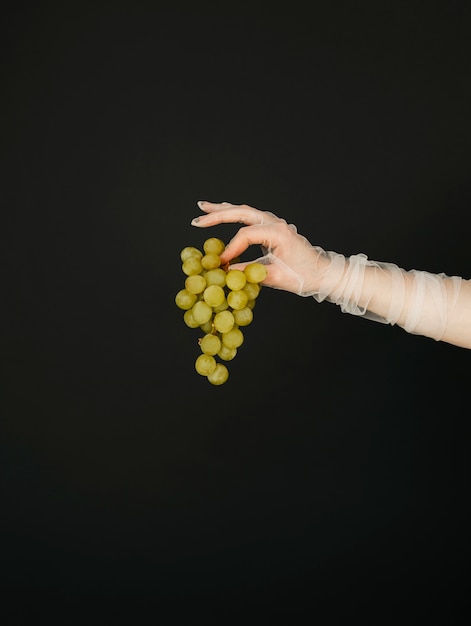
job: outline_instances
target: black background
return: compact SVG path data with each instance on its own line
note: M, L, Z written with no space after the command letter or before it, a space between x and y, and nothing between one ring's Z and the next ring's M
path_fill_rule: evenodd
M405 267L471 277L469 238L471 117L471 12L468 2L378 2L289 3L279 6L236 3L17 3L2 15L2 176L1 195L2 391L0 436L2 625L36 624L41 616L67 624L158 624L301 623L338 624L354 618L370 624L457 624L469 614L470 352L343 313L333 305L266 288L261 295L226 385L216 388L195 373L196 331L186 328L173 298L184 282L179 255L184 245L200 245L210 234L229 240L237 225L198 230L190 225L200 199L246 203L286 218L314 244L346 254L360 253Z

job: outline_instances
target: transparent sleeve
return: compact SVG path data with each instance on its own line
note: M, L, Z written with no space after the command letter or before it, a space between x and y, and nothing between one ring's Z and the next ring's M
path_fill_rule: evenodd
M457 303L463 278L456 276L449 276L444 273L435 274L419 270L406 270L393 263L370 261L365 254L356 254L347 258L341 254L333 252L326 252L317 247L319 253L325 261L319 275L318 286L315 290L303 292L299 295L314 297L318 302L327 301L338 305L343 312L363 317L377 322L400 326L410 334L424 334L438 341L442 339L446 330L449 316Z

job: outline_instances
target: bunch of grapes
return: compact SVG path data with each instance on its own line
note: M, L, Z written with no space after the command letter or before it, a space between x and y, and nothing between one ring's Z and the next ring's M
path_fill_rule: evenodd
M191 245L183 248L180 254L182 270L186 277L183 288L178 291L175 297L175 302L178 308L184 311L183 320L188 327L201 330L201 335L198 341L201 352L195 362L196 373L206 377L214 385L224 384L230 375L225 362L231 361L244 341L243 329L253 321L253 310L261 289L261 282L265 279L267 272L265 265L258 262L249 263L243 270L221 265L220 255L225 248L224 242L216 237L210 237L203 244L203 251Z

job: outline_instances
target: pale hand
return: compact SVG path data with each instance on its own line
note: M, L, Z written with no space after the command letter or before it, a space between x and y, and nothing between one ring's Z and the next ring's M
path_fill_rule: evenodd
M230 267L242 269L250 262L257 261L267 265L267 276L262 284L274 288L291 292L300 295L310 295L316 291L316 269L321 269L323 259L322 250L312 245L305 237L298 233L296 227L268 211L263 211L247 205L236 205L228 203L216 203L201 201L198 205L205 215L192 219L191 225L204 228L223 223L240 223L244 224L227 244L220 261L225 264L238 257L252 245L260 245L263 255L246 262L233 263Z

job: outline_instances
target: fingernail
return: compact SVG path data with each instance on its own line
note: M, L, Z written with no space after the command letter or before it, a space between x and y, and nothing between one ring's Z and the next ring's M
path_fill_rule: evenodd
M191 221L191 225L196 226L198 226L200 221L200 219L201 218L197 217L195 218Z
M202 209L202 204L206 203L204 202L206 201L198 201L197 204L200 209Z

